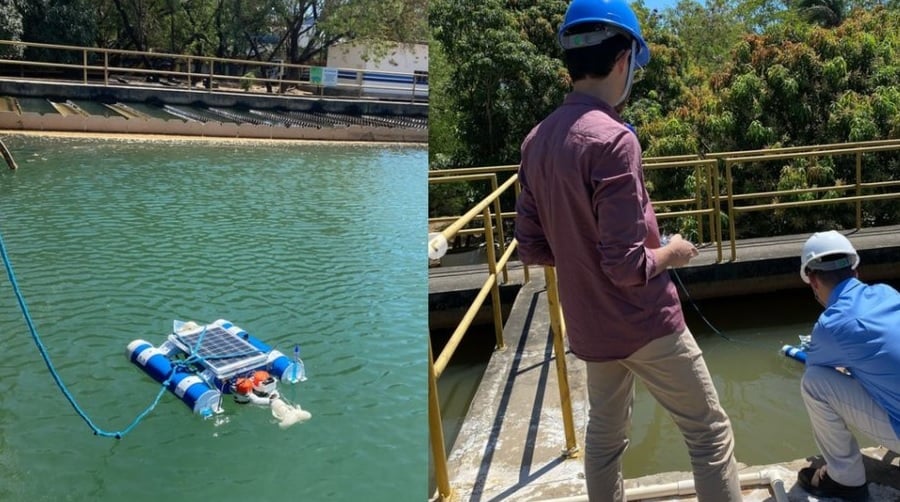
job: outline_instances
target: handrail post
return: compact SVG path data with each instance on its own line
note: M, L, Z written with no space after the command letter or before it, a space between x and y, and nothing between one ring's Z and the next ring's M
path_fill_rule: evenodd
M726 175L726 181L727 195L730 236L731 260L732 262L736 260L736 248L734 208L733 191L732 164L730 159L725 159Z
M695 204L698 211L703 209L702 198L701 182L705 180L702 179L702 174L700 163L694 166L695 188ZM698 232L698 243L704 243L703 218L702 214L698 214L696 217Z
M497 343L495 349L499 350L505 347L503 336L503 326L501 300L497 275L497 264L496 253L494 247L493 231L489 206L485 206L483 213L485 240L487 259L490 275L494 278L491 287L492 309L494 326Z
M523 263L523 282L526 283L530 282L530 273L528 265ZM517 181L514 185L514 191L517 201L521 191L521 184ZM515 237L512 238L515 240Z
M192 70L193 66L192 62L192 58L189 56L187 59L187 77L188 89L193 89L192 78Z
M86 47L82 52L83 52L83 78L84 84L88 84L88 51Z
M719 186L720 179L719 174L719 162L718 158L715 163L710 166L713 180L712 183L714 211L713 216L717 247L717 263L721 263L723 256L722 248L723 240L722 236L723 232L721 226L721 190Z
M212 94L213 88L214 63L214 62L213 58L208 58L209 66L209 82L207 91Z
M862 196L862 189L861 185L862 181L862 153L858 151L856 153L856 196ZM862 216L861 207L862 201L858 199L855 204L856 208L856 230L860 230L862 226Z
M104 86L108 87L109 85L109 55L108 51L104 51Z
M434 362L431 344L429 337L428 350L429 354L428 361L428 381L429 431L433 460L434 474L440 501L449 501L452 496L452 489L450 485L446 451L444 442L443 427L434 367Z
M499 245L499 251L501 255L505 252L505 240L502 211L500 201L500 195L494 199L494 210L497 217L497 222ZM490 180L491 186L491 193L495 192L498 188L497 174L493 173ZM503 278L503 283L507 283L509 281L508 274L508 267L504 265L502 270Z
M573 458L578 456L578 448L575 433L572 405L568 379L564 339L564 328L558 294L555 267L545 266L544 270L547 292L553 342L555 356L562 415L565 433L566 443L563 455L567 458Z

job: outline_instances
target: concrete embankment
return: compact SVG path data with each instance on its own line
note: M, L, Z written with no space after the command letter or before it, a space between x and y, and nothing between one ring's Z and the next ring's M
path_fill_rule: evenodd
M295 96L218 90L211 92L202 89L170 88L158 85L116 86L2 79L0 83L0 96L4 105L0 107L0 129L16 130L179 135L194 136L345 141L366 141L427 143L427 104L370 100L329 98L310 95ZM141 103L159 107L192 107L203 110L217 110L218 116L207 114L169 113L163 118L121 112L128 103ZM80 112L64 113L59 109L71 110L71 100L82 100L109 105L114 116L94 115ZM63 105L53 106L56 113L33 112L14 104L16 98L43 99Z

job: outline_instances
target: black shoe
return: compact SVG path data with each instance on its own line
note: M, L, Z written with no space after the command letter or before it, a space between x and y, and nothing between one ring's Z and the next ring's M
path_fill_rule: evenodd
M817 469L812 467L802 468L798 474L798 482L803 489L810 494L819 497L830 497L839 498L851 502L864 502L868 501L868 488L866 484L858 486L847 486L839 483L830 478L826 471L826 465Z

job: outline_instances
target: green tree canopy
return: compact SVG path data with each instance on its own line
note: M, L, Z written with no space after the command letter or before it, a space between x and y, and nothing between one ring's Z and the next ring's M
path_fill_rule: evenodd
M266 60L281 58L293 63L322 62L328 47L339 42L357 42L369 47L373 55L383 54L392 44L422 42L429 39L425 0L0 0L0 14L7 13L0 22L0 35L5 25L10 37L19 36L25 41L122 49L191 54L195 55ZM29 56L40 60L53 56L37 51Z
M446 84L436 83L442 91L433 98L442 113L450 113L455 119L456 140L439 145L457 144L464 147L445 153L445 162L460 165L486 165L518 162L520 143L529 130L560 101L568 85L556 45L556 27L560 24L566 5L566 1L466 0L435 0L430 3L430 16L434 38L450 70L445 72Z

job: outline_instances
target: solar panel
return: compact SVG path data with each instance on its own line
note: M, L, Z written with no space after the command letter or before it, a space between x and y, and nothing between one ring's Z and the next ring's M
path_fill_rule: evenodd
M219 326L206 326L205 330L201 328L187 333L174 333L169 335L169 339L181 350L187 354L200 356L203 364L214 372L216 377L223 378L228 377L239 371L264 365L267 359L267 355L244 339L234 333L228 331Z

